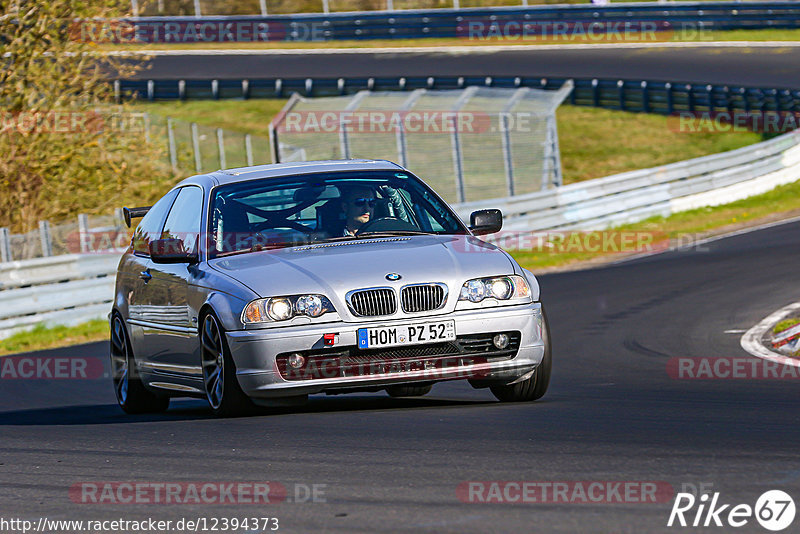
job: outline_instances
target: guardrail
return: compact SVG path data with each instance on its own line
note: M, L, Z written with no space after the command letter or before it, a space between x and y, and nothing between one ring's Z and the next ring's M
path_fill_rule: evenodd
M503 31L513 29L512 39L522 31L520 23L538 27L556 22L585 23L610 27L609 23L654 22L661 31L686 27L724 30L737 29L800 28L800 6L795 2L721 2L619 3L600 6L588 4L493 7L450 9L423 9L304 14L266 15L267 5L262 1L260 15L222 15L204 16L197 1L194 16L135 17L124 21L137 28L133 33L136 42L154 42L177 43L217 41L250 42L256 40L348 40L372 39L470 38L470 23L481 23L485 29L490 25ZM229 24L251 28L251 31L213 31L209 38L206 24ZM156 30L172 23L170 32ZM537 38L529 33L526 38Z
M39 324L47 326L62 325L74 325L91 320L105 317L110 312L115 280L113 276L120 258L120 254L97 254L83 255L72 254L67 255L4 263L0 264L0 340L16 332L30 329Z
M471 212L478 209L499 208L505 214L504 231L572 230L601 229L639 221L654 216L668 216L679 211L727 203L765 192L779 185L793 182L800 179L800 132L795 131L767 141L732 151L568 185L555 189L511 197L466 203L455 206L459 215L467 221Z
M308 97L353 94L362 90L409 91L417 89L459 89L469 86L482 86L508 88L530 87L539 89L558 90L568 79L532 76L520 77L477 77L430 76L424 77L316 78L281 78L205 80L117 80L113 82L118 100L137 97L152 100L186 99L269 98L283 98L295 93ZM573 78L574 88L568 97L571 104L632 111L668 114L725 109L751 111L800 111L800 89L784 88L765 88L642 80Z
M792 132L765 142L728 152L568 185L542 192L453 205L457 212L465 221L475 209L500 208L505 217L504 232L519 233L542 230L575 230L598 229L639 221L655 215L666 216L679 211L730 202L767 191L779 185L796 181L800 176L800 132ZM53 257L0 264L0 340L16 331L28 329L37 324L73 324L90 319L103 317L110 311L113 294L113 275L120 256L112 254L90 254Z

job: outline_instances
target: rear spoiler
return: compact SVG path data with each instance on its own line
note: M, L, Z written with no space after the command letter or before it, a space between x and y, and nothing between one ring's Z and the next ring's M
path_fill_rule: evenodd
M134 218L139 218L144 217L151 208L152 207L139 207L133 208L123 207L122 209L124 221L129 229L131 226L131 220Z

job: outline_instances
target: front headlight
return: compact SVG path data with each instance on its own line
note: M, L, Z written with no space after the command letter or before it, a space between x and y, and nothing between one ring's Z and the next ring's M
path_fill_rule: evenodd
M319 317L327 312L336 312L335 308L325 296L316 294L307 294L305 295L298 295L257 299L249 303L245 308L242 314L242 323L249 324L289 320L297 316Z
M530 288L527 282L522 276L515 275L475 279L469 280L463 284L459 298L459 301L467 301L473 303L478 303L488 299L493 299L507 303L518 303L531 302L531 293Z

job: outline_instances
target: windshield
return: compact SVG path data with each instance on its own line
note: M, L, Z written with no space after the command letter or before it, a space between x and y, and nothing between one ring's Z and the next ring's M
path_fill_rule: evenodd
M467 230L447 205L416 177L406 172L381 171L373 172L312 174L299 176L248 181L217 187L211 199L210 243L209 254L211 258L231 254L274 248L387 235L437 234L467 234Z

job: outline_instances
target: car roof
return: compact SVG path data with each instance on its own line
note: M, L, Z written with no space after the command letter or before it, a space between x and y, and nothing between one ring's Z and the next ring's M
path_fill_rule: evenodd
M328 160L296 162L260 165L222 170L211 173L189 177L179 183L178 187L192 184L209 186L222 185L252 180L328 172L390 170L405 170L402 166L387 160L350 159L346 160Z

